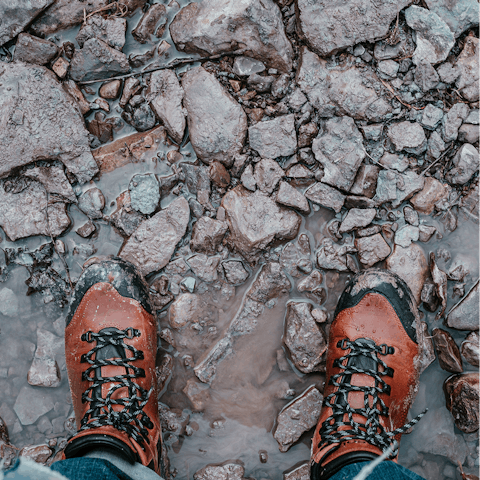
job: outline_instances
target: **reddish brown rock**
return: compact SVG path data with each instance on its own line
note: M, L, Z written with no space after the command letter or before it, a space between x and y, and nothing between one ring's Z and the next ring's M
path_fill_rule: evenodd
M220 188L226 188L230 183L230 176L224 165L217 161L213 161L210 165L209 170L209 174L210 178L215 185Z
M49 458L54 454L53 450L48 445L45 444L41 445L37 445L29 446L22 448L19 454L22 457L29 458L29 459L41 464L45 464Z
M153 156L160 143L166 143L166 135L165 128L161 126L146 132L140 132L118 139L111 143L106 144L92 151L93 156L97 162L101 172L102 173L110 172L131 162L140 162L149 159Z
M474 366L479 367L480 346L479 341L479 336L477 332L473 332L468 335L464 341L461 346L461 353L463 357L467 360L467 362Z
M479 301L480 283L478 280L474 285L460 301L452 308L448 314L446 323L448 327L460 330L465 330L478 331L479 327Z
M46 65L57 55L58 47L54 43L44 39L30 35L26 33L21 33L18 37L17 42L15 46L14 59L18 61L40 65Z
M435 203L436 203L448 195L448 188L433 177L426 177L424 186L422 190L412 197L410 201L417 211L429 215L433 212Z
M158 4L152 4L143 16L136 27L132 32L133 37L139 42L143 44L151 40L154 35L157 39L161 38L165 30L165 27L168 19L165 5Z
M452 336L444 330L435 327L432 332L434 342L437 355L441 368L452 373L459 373L463 372L463 367L459 349Z
M286 182L282 181L277 192L276 199L277 203L294 208L307 216L310 212L310 207L308 202L304 195L298 190Z
M463 374L453 375L446 379L443 386L445 395L447 408L452 414L456 425L462 432L467 433L477 432L479 425L479 415L478 411L479 397L479 378L477 373L467 373Z

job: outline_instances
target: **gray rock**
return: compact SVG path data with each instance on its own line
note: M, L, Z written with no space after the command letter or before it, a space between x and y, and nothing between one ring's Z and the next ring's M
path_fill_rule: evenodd
M325 370L321 367L322 357L327 348L327 342L318 325L311 314L312 304L305 302L289 302L287 305L287 311L285 321L285 331L283 340L290 356L295 366L303 373L308 373Z
M334 242L329 238L324 238L319 248L316 252L317 267L329 270L337 270L341 272L345 272L349 271L349 267L347 265L347 253L353 253L357 251L353 245L340 245Z
M233 67L233 71L237 76L244 77L248 77L253 74L262 72L265 70L265 66L262 61L247 57L243 56L236 56L234 62Z
M272 85L271 89L271 93L273 97L278 99L284 97L287 92L288 88L290 84L290 75L285 73L281 75L276 79Z
M372 267L376 263L383 260L389 256L391 252L391 248L386 242L381 234L379 233L369 237L355 238L355 246L357 249L360 262L366 268Z
M448 182L455 185L462 185L468 182L479 169L479 154L476 148L469 144L463 144L454 157L452 162L454 168L448 171L445 177Z
M268 158L265 158L256 164L255 169L255 180L257 188L264 193L271 194L277 186L279 182L285 174L283 170L276 161L272 160Z
M453 83L457 79L460 74L459 69L450 62L446 62L439 65L436 70L442 82L449 84Z
M339 233L344 233L349 232L355 229L362 228L368 226L372 222L376 215L376 209L360 209L354 208L349 210L346 216L343 220L341 224L339 229Z
M432 105L433 104L428 104L422 112L422 116L420 122L423 127L429 130L435 130L442 120L443 118L443 110Z
M38 389L28 386L23 386L19 393L13 408L19 419L22 425L31 425L36 422L38 418L52 410L54 407L54 403L49 393L45 393L45 390Z
M76 50L70 64L70 75L73 80L78 82L101 79L123 74L128 73L130 69L129 63L126 55L111 47L106 43L96 38L91 38L85 42L82 49Z
M466 124L479 125L480 119L480 111L477 109L472 109L467 117L464 122Z
M404 209L403 211L405 220L408 224L419 227L419 217L417 212L411 207L407 205Z
M1 83L0 90L0 118L4 119L0 131L0 176L6 176L15 168L43 159L60 160L70 172L74 174L81 183L88 181L98 172L98 167L90 151L88 136L83 119L73 98L65 92L53 73L43 67L16 63L1 63L0 68Z
M47 65L57 54L58 48L54 43L22 32L18 37L15 47L14 60L22 62L40 65Z
M379 163L384 166L388 169L393 169L399 172L404 172L408 168L409 164L408 156L393 154L387 152L380 158Z
M178 49L190 53L198 53L203 56L207 56L236 50L240 44L245 51L245 56L252 57L265 63L268 67L275 68L283 72L291 71L293 52L290 43L285 35L281 12L277 5L271 0L249 0L241 4L233 0L208 0L200 3L193 3L183 8L175 17L170 26L170 32L173 40Z
M453 328L459 330L464 330L477 331L479 328L478 324L479 308L479 282L478 280L469 291L464 298L461 299L450 311L446 319L446 324L449 328Z
M103 217L102 211L105 206L105 199L100 189L94 187L86 191L79 197L78 202L78 208L86 215L91 219L99 219Z
M273 199L259 191L252 193L242 187L236 187L224 196L221 204L225 210L230 232L229 238L236 250L240 253L250 262L256 261L256 256L264 249L272 243L293 239L297 235L301 221L301 217L290 209L277 205Z
M407 200L412 197L415 193L419 192L424 187L425 181L425 177L417 174L413 170L409 170L402 174L396 174L396 196L392 203L392 207L398 207L403 201Z
M148 104L149 103L142 103L139 107L135 109L133 114L129 120L129 122L136 130L140 132L144 132L151 129L155 126L156 122L156 118L154 113Z
M419 225L419 241L424 242L428 242L436 231L436 227L424 225Z
M410 3L408 0L403 0L399 2L389 1L377 3L372 0L363 1L351 0L338 4L333 3L323 0L313 2L306 0L296 0L297 12L297 27L300 35L315 52L324 57L344 48L366 41L374 42L387 36L390 25L400 11Z
M70 225L70 220L66 212L66 204L60 201L49 201L49 197L43 185L36 181L28 179L24 182L20 191L15 193L15 185L9 189L10 180L0 180L0 226L4 229L5 233L11 241L35 235L44 235L56 237L65 231Z
M160 186L155 174L138 174L133 176L129 184L129 190L131 203L131 207L139 212L147 215L152 213L157 209L160 199Z
M436 87L440 81L439 76L433 66L429 63L422 62L417 66L414 77L416 85L420 87L422 91L426 92Z
M41 387L56 387L60 385L61 381L60 369L55 359L55 355L62 353L64 349L64 343L62 339L45 330L37 329L37 346L32 364L27 375L27 380L30 385Z
M253 74L248 77L247 82L248 87L253 89L259 93L263 93L270 92L273 83L276 77L270 76L262 76L257 74Z
M301 436L305 432L311 429L317 424L320 414L323 398L319 391L314 386L310 386L299 396L283 408L277 416L275 429L272 436L278 441L280 452L286 452Z
M461 347L461 354L470 364L474 366L479 367L480 350L480 338L477 332L471 332L466 338L464 342L462 342Z
M27 2L20 0L13 0L8 2L3 2L0 6L0 17L3 21L0 25L0 46L11 40L20 33L41 13L48 7L53 4L55 0L39 0L35 2Z
M387 130L387 135L397 151L405 150L407 152L415 154L421 154L426 150L427 144L427 140L424 131L420 123L405 121L403 122L391 124Z
M187 200L183 197L180 197L175 200L166 208L157 213L152 217L142 222L137 229L127 241L119 253L119 256L137 265L143 275L147 275L152 272L160 270L169 262L177 244L181 239L185 233L189 221L190 211Z
M191 143L198 157L207 164L216 159L223 163L233 161L235 155L239 154L245 140L247 127L247 118L242 108L222 86L214 76L201 67L196 67L185 73L182 79L182 85L185 93L184 104L188 114L188 124ZM187 8L196 4L191 3Z
M230 461L230 460L219 465L209 465L195 472L193 476L194 480L246 480L243 478L245 470L243 464L239 461Z
M216 280L218 276L217 268L221 260L221 256L208 256L204 254L200 253L188 258L187 262L190 267L196 276L201 280L205 282L209 283Z
M285 245L280 256L280 264L287 273L293 277L298 277L303 274L311 272L313 268L312 263L310 259L311 251L309 239L306 234L301 234L296 242L291 242Z
M5 287L0 290L0 313L5 316L12 317L17 317L19 313L19 302L18 298L14 292L10 289Z
M403 247L406 248L413 242L419 241L419 227L411 225L406 225L397 230L395 236L394 243Z
M294 154L297 148L297 141L294 120L294 114L281 116L274 119L258 123L249 127L249 141L251 148L255 149L262 157L269 158L276 158L282 156L289 156Z
M469 113L469 108L467 104L463 103L455 103L445 115L443 119L442 132L443 140L448 143L453 140L456 140L458 135L458 131L463 122L467 117Z
M310 207L308 202L304 195L298 190L289 184L288 182L282 181L277 192L276 196L276 200L279 204L294 208L307 216L310 212Z
M379 175L377 181L376 193L373 199L374 202L379 205L394 200L396 197L397 174L393 171L389 170L384 170L379 172Z
M297 290L301 293L306 292L316 294L320 296L324 294L324 290L321 286L323 279L323 275L317 270L313 270L311 273L297 284ZM317 319L317 323L319 323ZM308 297L311 298L311 296Z
M190 244L192 251L204 253L212 255L216 253L218 248L222 241L228 228L227 224L223 221L216 220L206 216L202 216L193 226L192 237Z
M429 267L422 248L417 243L411 243L406 249L399 245L395 245L392 255L386 260L386 268L396 274L405 281L410 288L418 304L421 302L421 294L423 286L429 274Z
M249 275L242 262L238 260L230 260L222 262L222 266L225 274L225 278L226 278L228 282L234 285L240 285L244 283L248 279Z
M324 175L322 182L346 191L349 191L354 182L357 171L366 155L365 149L363 145L363 139L352 118L348 117L337 117L327 121L325 127L325 131L314 140L312 148L316 158L322 165L324 169Z
M478 125L463 124L459 129L458 134L458 140L461 142L473 144L478 143L480 134Z
M171 70L159 70L151 74L147 95L150 100L150 106L166 128L169 134L175 142L180 143L182 140L185 128L185 114L182 105L184 94L183 90L179 83L176 73Z
M473 36L466 36L463 49L461 53L457 58L456 67L459 73L456 83L457 88L465 99L470 102L479 102L479 39Z
M372 125L367 125L361 126L361 129L364 135L366 140L370 140L377 141L379 140L383 132L383 124L370 124Z
M256 182L254 174L252 165L247 165L247 166L241 176L241 182L244 187L252 192L256 190Z
M380 169L377 165L368 165L362 164L357 172L354 182L350 190L351 194L363 196L368 198L372 198L376 192L377 181Z
M399 64L396 62L392 60L383 60L378 62L377 67L378 72L385 78L389 79L394 78L396 77L399 69Z
M337 190L321 182L317 182L317 183L308 188L305 192L305 197L314 203L315 203L324 207L333 209L336 213L340 212L345 202L345 196Z
M86 22L81 27L76 37L76 41L80 46L82 48L88 39L95 38L104 42L113 48L121 51L125 43L125 36L127 24L126 19L112 16L105 18L98 14L96 14L87 18Z
M153 3L144 14L136 27L132 32L132 36L139 42L143 44L148 42L155 36L154 42L163 35L168 19L167 11L165 5L158 3Z
M447 0L426 0L426 3L429 9L438 15L449 27L456 37L460 35L466 30L479 24L479 20L478 3L473 0L458 0L454 2L451 2Z
M71 202L76 202L76 197L71 185L64 172L64 169L61 163L43 164L40 162L34 165L30 165L21 170L21 174L24 176L40 182L45 188L48 193L59 195Z
M436 64L445 60L454 44L455 40L453 33L448 26L437 14L432 11L414 5L405 10L405 16L407 23L416 32L416 48L412 58L415 65L426 63Z
M330 67L325 59L320 58L305 47L301 47L301 62L296 79L298 85L307 96L313 107L317 109L320 116L329 117L336 115L347 115L359 120L367 120L378 122L385 120L385 116L392 111L390 103L380 94L384 88L371 67L365 66L361 69L347 62L342 66ZM350 88L345 88L346 84Z
M428 141L428 154L435 159L439 158L446 148L445 142L443 140L440 134L436 131L432 132Z

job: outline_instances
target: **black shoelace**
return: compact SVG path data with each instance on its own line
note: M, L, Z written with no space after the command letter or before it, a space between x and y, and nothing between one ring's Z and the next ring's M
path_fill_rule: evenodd
M403 426L392 431L386 431L380 422L380 416L389 417L388 409L379 395L383 394L390 395L390 386L385 382L384 377L393 377L394 370L390 367L380 358L394 353L394 349L386 344L378 345L370 339L360 339L353 341L345 339L338 342L338 347L349 352L334 361L334 366L341 370L332 376L329 383L337 387L337 391L325 397L323 402L324 406L332 409L332 415L323 422L320 431L320 438L319 449L332 444L337 444L350 440L363 440L379 448L384 452L389 448L393 448L390 458L394 458L398 452L398 446L394 438L398 434L404 433L418 422L426 410ZM353 374L365 374L371 376L375 381L374 386L357 386L350 383ZM349 392L362 392L364 396L364 408L352 408L348 401ZM365 424L357 423L352 417L356 414L366 418Z
M89 331L81 335L81 340L90 343L96 341L96 345L86 354L82 355L81 361L91 364L82 374L82 379L93 382L82 395L82 402L89 402L89 407L81 421L81 430L109 426L125 432L140 445L145 441L149 443L147 429L153 428L153 423L143 410L153 390L153 386L148 392L135 382L134 378L145 377L145 371L141 368L136 367L131 363L144 358L143 352L130 345L124 343L124 339L140 335L140 331L132 328L121 330L114 328L107 328L97 333ZM109 377L102 377L101 368L107 366L124 367L126 373ZM107 383L116 383L109 390L104 399L101 394L102 385ZM126 388L129 396L123 395L119 398L112 398L118 389ZM113 405L121 405L124 409L117 411L113 409ZM133 356L126 358L126 350L132 352Z

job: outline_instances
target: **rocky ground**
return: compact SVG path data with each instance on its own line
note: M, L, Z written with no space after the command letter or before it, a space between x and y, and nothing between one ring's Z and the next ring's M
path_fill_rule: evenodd
M307 479L310 438L320 412L329 326L340 291L355 272L376 265L399 274L410 285L422 313L422 377L412 416L429 407L428 415L402 441L400 462L429 480L475 478L478 467L479 270L478 265L479 75L478 2L461 0L311 2L306 0L222 0L147 2L140 0L41 0L24 4L3 2L0 6L0 220L1 229L0 285L0 455L8 464L17 453L47 464L56 460L75 427L63 356L63 333L66 304L85 261L97 255L118 255L136 264L149 281L158 319L158 371L163 432L172 476L197 480L259 478Z

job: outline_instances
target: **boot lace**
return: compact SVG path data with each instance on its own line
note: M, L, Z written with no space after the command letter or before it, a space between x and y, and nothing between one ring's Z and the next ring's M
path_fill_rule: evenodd
M335 360L333 366L339 368L340 372L331 376L330 383L339 388L335 392L324 398L324 406L332 409L332 414L321 424L319 449L331 444L337 444L350 440L363 440L379 448L384 452L390 448L392 452L389 458L394 458L398 453L398 445L394 438L398 434L404 433L417 423L423 417L427 410L421 413L403 426L392 431L387 431L380 422L380 416L388 417L389 413L388 409L380 395L390 395L392 388L385 382L384 377L393 377L394 370L388 366L381 358L394 353L394 348L385 344L379 345L368 339L360 339L352 341L344 339L338 342L337 346L343 350L350 350L345 355ZM350 383L353 374L365 374L370 376L376 381L373 386L362 385L358 386ZM352 408L348 401L349 392L362 392L364 396L364 408ZM363 425L353 419L353 415L359 415L367 419Z
M144 358L143 352L124 342L125 338L131 338L140 336L140 331L132 328L121 330L110 328L97 333L89 331L81 335L81 340L90 343L96 342L95 346L87 353L81 356L81 362L90 364L82 374L82 380L93 382L82 395L82 403L89 402L89 407L82 419L80 430L84 430L106 426L112 426L117 429L125 432L141 446L145 440L149 444L147 428L153 428L153 423L143 410L154 388L147 391L135 382L136 378L145 377L145 370L131 363ZM117 351L125 352L129 350L133 355L128 358L124 355L120 358L99 358L98 351L109 346L119 347ZM124 367L126 373L109 377L102 377L100 368L107 366ZM107 383L116 383L109 390L104 399L101 394L102 385ZM116 390L127 388L128 395L123 395L119 398L114 398ZM121 405L124 409L118 411L114 410L113 405Z

